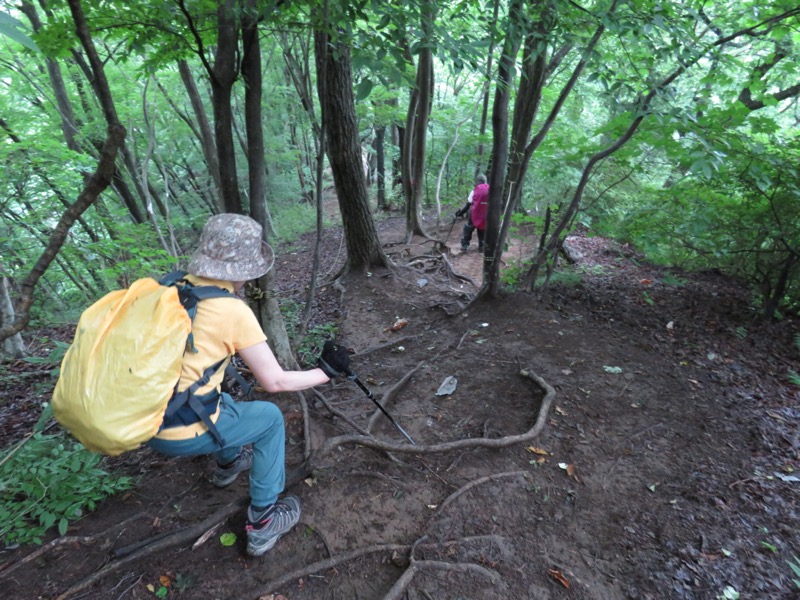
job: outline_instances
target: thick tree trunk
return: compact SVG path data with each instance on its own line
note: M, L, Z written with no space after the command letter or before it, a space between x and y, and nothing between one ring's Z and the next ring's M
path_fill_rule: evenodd
M322 31L315 31L315 48L318 75L324 71L326 84L325 90L319 90L320 104L324 106L328 128L326 136L327 152L334 179L348 252L347 267L360 270L388 265L388 260L382 249L370 208L366 184L363 172L361 149L354 103L350 55L349 47L340 43L333 47L329 35Z

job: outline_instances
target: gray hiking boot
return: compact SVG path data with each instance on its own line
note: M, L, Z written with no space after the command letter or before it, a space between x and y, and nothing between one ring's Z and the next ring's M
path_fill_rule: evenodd
M242 448L241 452L235 461L226 467L221 466L218 464L213 473L212 478L212 483L217 487L222 488L228 486L237 478L240 473L248 470L252 467L253 453L252 447L247 446Z
M299 500L293 496L286 496L257 515L253 513L252 506L248 508L246 529L248 542L247 547L247 553L251 556L261 556L273 547L280 538L298 523L301 513Z

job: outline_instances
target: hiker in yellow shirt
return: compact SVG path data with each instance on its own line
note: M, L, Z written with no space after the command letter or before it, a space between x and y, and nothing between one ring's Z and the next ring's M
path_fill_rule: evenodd
M251 309L234 295L247 281L259 278L271 268L271 249L262 240L262 227L250 217L234 214L220 214L209 219L187 269L186 281L196 286L215 286L231 291L230 297L210 297L198 303L192 327L193 351L186 351L177 390L179 394L194 385L194 396L199 402L190 407L188 403L173 414L168 411L161 429L147 445L156 451L171 456L213 455L218 463L211 480L218 488L230 485L240 473L250 470L250 505L247 511L247 553L255 557L264 554L300 520L299 500L291 495L278 499L285 482L285 433L283 416L276 405L268 401L236 402L220 389L225 367L237 352L263 388L272 393L303 390L326 382L349 371L349 356L346 350L330 341L326 343L316 368L305 371L286 371L280 366L266 341L266 336ZM202 416L211 421L213 432L203 421ZM210 367L218 364L218 368L204 378Z

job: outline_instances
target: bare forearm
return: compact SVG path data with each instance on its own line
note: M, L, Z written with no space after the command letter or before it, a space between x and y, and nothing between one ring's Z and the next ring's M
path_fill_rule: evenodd
M282 371L278 374L273 374L266 377L257 377L260 385L267 391L271 393L294 391L300 391L328 382L329 378L321 369L317 368L306 371Z
M239 354L256 378L260 386L270 393L304 390L329 381L329 377L319 368L312 369L305 371L285 371L280 365L266 342L240 349Z

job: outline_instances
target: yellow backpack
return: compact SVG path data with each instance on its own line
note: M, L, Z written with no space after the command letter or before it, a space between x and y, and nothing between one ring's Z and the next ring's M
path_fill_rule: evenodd
M210 286L196 287L181 279L184 273L176 272L159 281L149 278L137 280L128 289L111 292L86 309L80 318L73 342L64 357L52 401L54 416L71 434L90 450L113 456L136 448L153 437L161 427L181 373L183 356L188 346L192 351L191 328L197 301L208 297L231 296L227 290ZM182 405L197 405L192 391L206 383L201 380L180 400ZM218 434L207 416L198 413L196 420L204 420L217 438ZM204 373L206 381L223 363L216 363ZM181 407L170 407L173 413Z

